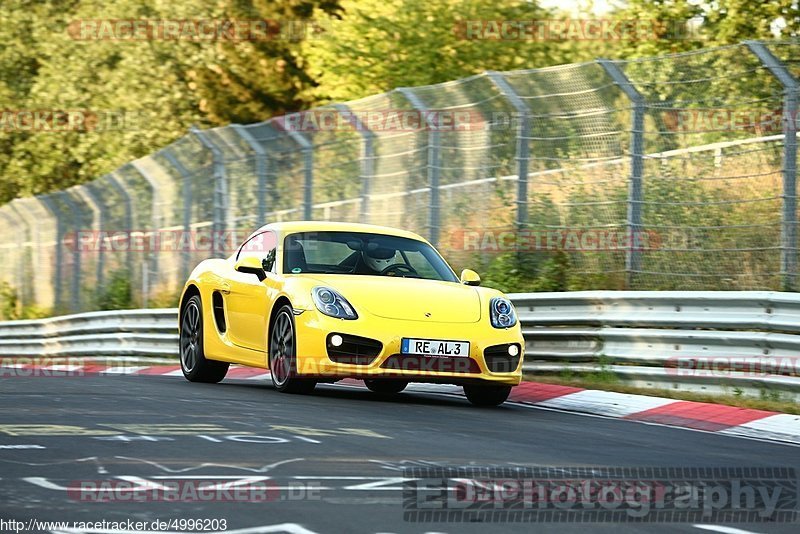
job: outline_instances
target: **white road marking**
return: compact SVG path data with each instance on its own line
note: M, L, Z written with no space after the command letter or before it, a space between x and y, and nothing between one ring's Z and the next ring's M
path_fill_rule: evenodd
M168 473L182 473L202 469L209 467L216 467L242 470L257 473L264 473L274 468L284 464L306 460L303 458L298 458L288 459L265 465L258 468L252 468L234 465L211 463L202 463L195 466L179 469L172 469L153 461L137 458L121 456L114 456L118 459L131 460L148 464Z
M751 531L730 527L723 526L719 525L712 525L696 524L692 526L699 529L706 530L727 534L758 534L757 532Z
M593 413L621 417L674 403L676 399L671 399L613 392L590 390L585 390L557 397L536 403L540 406L570 410L589 410Z

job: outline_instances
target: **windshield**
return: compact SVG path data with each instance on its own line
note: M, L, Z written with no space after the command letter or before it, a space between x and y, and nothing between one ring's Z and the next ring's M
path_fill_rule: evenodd
M415 278L456 282L458 278L434 248L424 242L401 237L378 234L354 232L335 232L305 232L288 235L284 241L283 272L289 274L311 273L330 274L348 274Z

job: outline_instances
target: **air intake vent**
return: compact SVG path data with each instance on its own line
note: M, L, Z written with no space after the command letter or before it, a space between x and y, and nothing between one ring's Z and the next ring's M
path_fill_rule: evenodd
M212 295L212 303L214 319L218 330L221 334L226 332L226 325L224 309L223 298L221 292L215 291Z

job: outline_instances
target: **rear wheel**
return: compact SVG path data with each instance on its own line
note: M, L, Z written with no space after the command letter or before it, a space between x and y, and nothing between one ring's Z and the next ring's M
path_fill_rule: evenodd
M229 363L205 359L203 341L203 321L200 295L195 295L188 300L183 310L180 326L180 359L182 372L187 380L194 382L216 383L221 381L225 376L229 367Z
M504 403L507 399L511 390L511 386L501 385L464 385L463 387L466 397L473 405L480 406L498 406Z
M409 382L397 380L377 379L366 379L365 384L368 389L374 393L390 395L399 393L407 387L408 383Z
M293 314L291 306L285 305L280 308L271 325L268 347L268 358L271 377L273 384L278 391L290 393L310 393L316 386L316 381L298 377L296 359L296 341Z

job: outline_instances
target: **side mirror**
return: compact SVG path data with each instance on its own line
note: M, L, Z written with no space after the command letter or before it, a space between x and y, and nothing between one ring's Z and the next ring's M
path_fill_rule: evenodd
M236 271L244 273L255 274L259 279L259 281L262 281L267 277L262 266L261 260L253 256L240 258L236 263L234 267Z
M470 286L480 286L480 276L475 271L468 269L464 269L461 274L460 280L462 284Z

